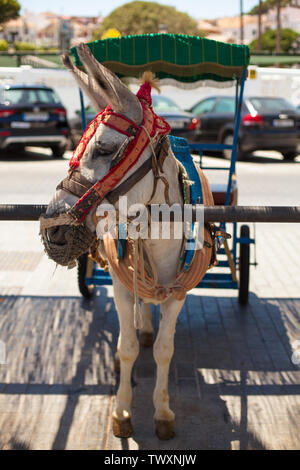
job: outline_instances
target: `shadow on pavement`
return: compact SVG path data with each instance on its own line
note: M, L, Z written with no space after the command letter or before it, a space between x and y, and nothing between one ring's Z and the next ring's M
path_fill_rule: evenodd
M275 157L273 153L266 155L265 152L262 155L258 150L257 152L250 154L240 162L245 162L263 164L263 163L268 164L300 164L300 159L298 155L295 160L292 161L283 159L283 157L278 152L278 156ZM209 152L205 152L205 157L211 157L220 159L229 164L230 162L226 160L220 152Z
M34 151L28 150L7 149L9 150L0 150L0 161L9 162L11 161L16 162L22 162L27 161L31 162L38 161L53 161L54 159L51 153L48 149L44 152L37 150ZM62 160L61 158L56 160Z
M290 361L293 353L287 331L290 327L299 328L300 299L260 299L251 293L249 307L241 309L235 297L189 296L178 321L175 339L175 352L170 371L170 402L176 416L176 437L169 441L160 441L154 436L152 395L155 382L155 367L151 348L141 349L133 374L134 395L133 406L133 440L140 449L230 449L235 441L240 449L264 449L266 445L254 431L249 405L249 396L261 396L297 397L300 393L300 383L292 376L297 367ZM0 394L6 398L6 409L0 406L0 448L35 448L33 428L38 424L30 414L28 424L22 421L33 397L42 396L36 411L37 420L50 398L57 395L65 397L52 443L51 449L73 448L69 438L74 428L87 426L86 437L88 443L90 431L87 424L100 410L86 410L78 421L75 417L80 406L91 396L112 396L115 392L113 367L118 331L118 321L112 298L108 297L106 289L100 288L90 303L78 297L49 297L3 296L0 305L0 339L7 344L7 366L0 366ZM100 423L102 435L96 437L103 447L130 449L128 439L118 440L112 436L110 416ZM297 419L290 408L289 425L297 438ZM159 311L155 307L153 316L156 332L158 327ZM235 397L238 404L236 409L227 401ZM31 437L26 438L26 426L32 428ZM23 418L20 423L16 416L18 410ZM103 435L110 428L109 435Z
M271 156L260 155L258 151L256 154L252 154L243 160L243 161L247 162L258 163L264 163L268 164L272 163L281 164L299 164L300 160L298 156L295 160L287 160L280 156L276 158Z

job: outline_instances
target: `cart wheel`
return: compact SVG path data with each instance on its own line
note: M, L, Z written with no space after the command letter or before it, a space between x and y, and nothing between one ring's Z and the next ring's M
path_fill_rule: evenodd
M79 257L78 260L77 277L79 290L82 295L85 299L89 299L93 296L94 290L94 286L88 286L85 281L87 266L88 258L88 254L84 254Z
M239 272L239 301L241 305L245 305L248 303L249 285L249 278L250 256L250 243L246 244L240 244ZM249 238L250 236L250 231L248 225L242 225L240 233L241 239L242 237Z

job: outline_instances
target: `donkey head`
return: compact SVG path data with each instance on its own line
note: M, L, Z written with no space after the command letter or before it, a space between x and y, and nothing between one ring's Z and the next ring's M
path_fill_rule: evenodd
M110 105L113 111L124 116L132 121L138 126L143 122L143 111L139 99L121 82L117 76L95 60L88 46L82 44L77 47L78 54L87 72L82 71L73 65L68 55L61 56L63 63L72 73L80 87L89 97L97 113ZM94 184L106 175L113 164L118 152L123 146L128 137L101 123L87 145L81 158L78 170L90 183ZM77 201L77 197L59 188L48 206L46 216L50 217L67 212ZM47 236L50 242L63 246L66 242L66 232L68 227L64 225L47 228ZM92 231L96 230L89 215L86 219L86 224Z
M97 113L103 109L110 104L114 112L123 114L138 125L142 123L143 115L142 109L138 99L119 79L116 75L111 72L105 67L95 60L88 46L81 44L77 47L78 54L88 73L82 71L73 65L68 55L61 56L64 64L72 73L80 87L89 97ZM96 182L104 176L110 167L117 152L126 139L125 136L104 125L100 124L96 132L89 142L81 159L79 171L92 183ZM57 199L62 200L62 194L55 194L55 206L57 211ZM61 208L62 212L69 207L69 196L66 200L66 208L62 203ZM46 213L51 213L52 207L52 200ZM71 203L74 203L74 199L71 199Z

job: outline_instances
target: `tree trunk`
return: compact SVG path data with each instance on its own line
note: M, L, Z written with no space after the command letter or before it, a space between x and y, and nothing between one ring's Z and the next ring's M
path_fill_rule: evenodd
M261 8L262 4L262 0L259 0L259 4L258 19L258 36L257 47L257 51L261 52L262 48L262 13Z
M276 44L276 53L280 53L281 51L281 0L277 0L277 25Z

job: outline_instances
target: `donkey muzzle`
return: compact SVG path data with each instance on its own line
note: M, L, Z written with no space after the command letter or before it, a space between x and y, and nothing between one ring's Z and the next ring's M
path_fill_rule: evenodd
M88 252L90 248L96 240L96 234L94 233L84 224L78 223L67 213L49 217L41 216L40 221L40 233L43 244L48 257L57 263L63 266L74 267L76 264L76 260L82 255Z

